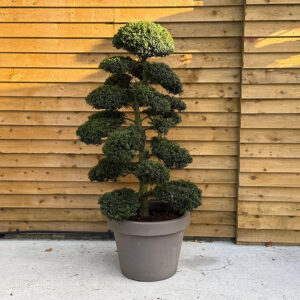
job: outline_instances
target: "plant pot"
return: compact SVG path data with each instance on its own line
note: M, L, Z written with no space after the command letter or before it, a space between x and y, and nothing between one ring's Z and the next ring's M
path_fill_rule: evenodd
M124 275L132 280L151 282L166 279L170 277L176 273L184 231L190 225L190 213L188 212L180 218L167 221L153 222L147 222L125 221L121 222L110 220L108 225L114 233L117 246L121 270Z

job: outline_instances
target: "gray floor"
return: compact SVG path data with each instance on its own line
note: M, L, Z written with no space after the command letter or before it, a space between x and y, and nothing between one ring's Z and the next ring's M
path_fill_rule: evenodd
M62 299L67 300L72 299L111 299L138 300L142 299L161 300L226 299L230 300L265 299L271 300L282 299L300 300L300 247L290 247L238 246L230 242L184 242L178 272L174 277L164 281L152 283L145 283L128 280L120 274L115 243L110 241L30 240L0 240L0 299L20 299L25 300Z

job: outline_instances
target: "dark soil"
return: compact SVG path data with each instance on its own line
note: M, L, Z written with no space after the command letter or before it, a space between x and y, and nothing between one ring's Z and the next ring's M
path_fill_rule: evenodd
M170 220L175 219L181 216L180 214L174 212L166 211L151 211L149 216L145 217L139 216L134 216L129 219L130 221L145 222L153 222L162 221L166 221Z

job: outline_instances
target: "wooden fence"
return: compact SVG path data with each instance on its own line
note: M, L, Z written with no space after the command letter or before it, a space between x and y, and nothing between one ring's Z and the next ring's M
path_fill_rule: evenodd
M89 92L103 82L107 75L96 67L103 58L121 52L112 47L111 38L118 28L128 21L145 19L158 22L167 28L175 39L176 49L174 55L160 60L170 64L185 84L183 96L189 109L182 114L183 122L178 128L171 130L169 137L190 150L195 159L187 169L172 172L172 178L192 179L204 192L203 206L192 213L192 224L186 232L187 236L236 237L240 243L269 241L291 243L300 243L299 205L300 201L300 119L299 56L299 22L300 6L297 1L261 0L248 0L245 6L242 0L114 0L0 0L0 96L1 122L0 131L1 145L0 166L0 232L15 231L107 231L106 222L98 209L97 200L99 195L121 186L137 187L135 182L127 178L118 183L89 183L86 172L97 162L102 149L80 143L75 134L77 126L83 122L92 111L83 99ZM238 205L238 224L236 209Z

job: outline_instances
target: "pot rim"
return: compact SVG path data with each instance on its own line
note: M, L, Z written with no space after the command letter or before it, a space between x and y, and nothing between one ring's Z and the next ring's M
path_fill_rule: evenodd
M190 212L188 211L183 215L175 219L163 221L146 222L132 221L122 221L108 220L109 227L112 231L128 235L143 236L158 236L172 234L183 231L189 226L190 222Z

